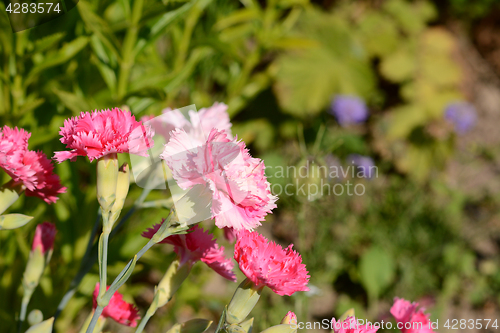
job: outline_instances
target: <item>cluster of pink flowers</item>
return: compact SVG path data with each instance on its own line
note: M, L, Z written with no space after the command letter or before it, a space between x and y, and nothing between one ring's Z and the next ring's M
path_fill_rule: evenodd
M232 281L236 281L236 277L232 270L234 266L230 259L224 256L224 247L220 247L213 238L213 235L196 225L189 229L187 234L169 236L159 243L170 244L174 246L174 250L179 257L180 263L182 265L187 263L192 265L198 261L202 261L219 274L225 278ZM143 233L142 236L148 238L152 238L165 220L163 219L161 223L155 225Z
M53 165L43 152L37 152L28 150L28 140L31 134L23 129L13 128L5 126L0 131L0 166L12 179L15 185L21 184L27 196L34 196L39 198L50 204L55 203L58 199L58 195L65 192L67 189L60 184L59 177L53 173Z
M153 143L152 136L155 134L149 126L145 126L140 122L136 121L134 116L128 111L123 111L117 108L111 110L95 111L91 113L87 112L82 112L79 116L65 120L64 127L61 127L60 135L62 135L61 142L67 146L71 151L66 151L56 152L54 158L60 163L68 159L74 161L77 156L87 156L91 161L112 153L130 153L142 156L147 156L147 150L152 147Z
M105 318L110 318L121 324L132 327L137 327L137 322L141 317L139 316L138 309L133 305L123 300L123 295L117 292L111 297L109 304L103 309L101 316ZM97 299L99 292L99 283L97 283L93 293L93 305L94 311L97 307ZM109 286L105 289L108 290Z
M308 273L300 255L292 249L292 245L285 249L251 230L261 225L261 221L275 208L277 197L271 194L270 185L264 173L265 168L262 160L252 157L243 142L233 138L226 104L216 104L210 108L189 113L190 122L178 111L167 110L162 116L155 118L142 118L149 126L135 120L130 112L117 109L82 114L78 117L66 120L60 132L62 141L71 151L56 152L54 159L61 162L67 159L75 160L77 156L87 156L91 161L112 153L130 153L145 156L153 144L154 130L165 137L167 143L161 156L170 168L177 183L182 189L187 190L195 186L202 186L212 197L211 216L219 228L223 228L227 239L237 238L234 257L243 273L259 288L267 286L280 295L291 295L298 291L307 291ZM193 226L187 234L168 237L161 242L173 245L181 264L192 264L200 260L225 278L235 281L236 277L232 271L233 263L223 255L224 248L218 245L212 235L198 226ZM102 315L134 327L139 316L136 308L122 300L122 296L116 293ZM144 237L150 238L160 229L161 223L142 233ZM94 307L96 306L97 286L94 295Z

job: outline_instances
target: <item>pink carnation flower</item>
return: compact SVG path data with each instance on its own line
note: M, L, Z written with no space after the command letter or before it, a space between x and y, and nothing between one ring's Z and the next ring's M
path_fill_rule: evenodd
M166 139L166 143L170 140L171 132L176 129L183 129L194 141L195 139L199 146L203 145L212 129L215 128L219 130L226 130L229 138L232 138L230 129L232 125L227 112L227 105L215 102L210 108L203 108L197 112L188 110L189 120L185 117L181 111L168 108L164 110L162 115L157 117L143 117L141 120L146 123L147 121L155 131L155 133L162 135Z
M337 321L333 317L331 323L334 333L375 333L379 328L369 324L361 325L359 324L355 317L351 316L346 319L347 320L341 321Z
M29 166L31 170L35 172L34 176L36 179L36 184L33 189L27 186L25 194L28 196L34 196L39 198L50 204L51 203L55 203L58 199L58 195L65 192L67 188L62 186L60 183L59 176L53 173L54 168L51 162L44 153L40 152L29 151L24 155L23 162L25 166Z
M11 177L15 184L22 184L26 191L26 196L35 196L40 198L50 204L56 202L59 194L63 193L67 190L60 183L59 177L53 173L53 165L43 152L28 151L28 140L31 134L22 129L12 128L5 126L0 131L0 167Z
M232 270L234 265L231 259L225 257L224 252L224 247L219 247L212 235L197 225L189 229L187 234L169 236L159 243L174 244L174 250L179 257L181 265L188 263L192 265L200 260L206 264L212 269L223 277L232 281L236 281L236 277ZM153 226L142 234L143 237L151 239L165 220L164 218L161 223Z
M424 313L424 309L419 309L417 312L418 302L411 303L404 299L396 297L390 311L398 323L398 328L404 333L432 333L433 331L430 326L429 315Z
M111 298L109 303L103 310L101 316L107 318L111 318L117 322L124 325L132 327L137 327L137 322L140 318L138 313L138 309L133 305L124 301L123 297L120 293L116 292ZM97 298L99 294L99 283L97 283L93 293L93 305L94 311L97 307ZM109 287L108 285L107 289L108 291Z
M273 242L269 242L265 237L256 232L251 232L243 229L239 234L235 247L234 258L238 263L240 269L248 279L249 279L255 284L257 288L267 286L280 296L287 295L289 296L298 291L309 291L307 286L310 277L299 253L293 250L291 245L285 249Z
M236 139L229 139L226 131L212 129L204 145L199 146L198 142L181 129L177 129L171 133L171 138L164 151L160 157L164 159L171 170L174 178L181 189L187 190L199 185L211 193L211 218L215 218L215 223L219 228L231 227L237 230L246 229L252 229L260 225L264 218L274 208L277 197L271 194L270 185L264 173L264 164L261 159L251 157L243 142Z
M79 156L87 156L91 161L112 153L130 153L142 156L148 156L147 150L153 146L153 142L152 138L154 133L149 126L145 126L140 122L135 120L135 116L131 115L130 111L123 111L117 108L111 110L95 111L91 113L87 112L82 112L79 116L65 120L64 127L61 127L60 135L62 135L61 142L65 144L72 151L66 151L56 152L54 158L60 163L65 160L69 159L73 161Z
M57 231L55 225L51 223L47 222L42 223L37 225L35 232L35 236L34 237L32 246L32 250L34 250L39 247L43 255L48 251L53 249L54 242Z

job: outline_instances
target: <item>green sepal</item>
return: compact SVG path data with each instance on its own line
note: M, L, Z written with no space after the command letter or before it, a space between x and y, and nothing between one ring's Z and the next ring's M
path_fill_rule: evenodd
M40 247L37 247L31 251L27 262L25 271L23 277L23 287L25 290L25 294L28 290L32 292L38 285L44 270L45 266L45 256L41 251Z
M255 306L259 299L262 291L263 287L257 288L252 281L247 278L239 285L232 298L228 306L226 317L226 322L230 324L238 324L244 321L245 319Z
M53 328L54 317L52 317L40 323L30 327L25 333L51 333Z

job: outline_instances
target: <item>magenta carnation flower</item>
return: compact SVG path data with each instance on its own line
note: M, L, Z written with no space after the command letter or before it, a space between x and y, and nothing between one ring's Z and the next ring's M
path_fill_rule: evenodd
M31 134L22 129L16 128L12 129L5 125L0 131L0 166L12 179L14 183L13 186L20 185L26 190L26 196L37 196L49 204L56 202L59 194L64 193L67 189L60 184L59 177L53 173L53 165L43 152L28 151L28 140Z
M424 313L424 310L422 309L417 310L418 304L417 302L411 303L404 299L396 297L390 311L398 323L397 326L403 333L434 333L430 326L429 315Z
M48 251L53 249L54 242L57 231L55 225L51 223L47 222L43 222L36 227L34 239L33 238L32 250L34 250L38 247L41 251L43 255Z
M227 105L215 102L210 108L203 108L197 112L193 111L188 111L189 120L185 117L181 111L168 108L163 110L163 114L157 117L148 116L141 119L144 122L148 122L155 131L155 133L163 136L167 143L170 139L171 131L179 128L184 130L187 134L201 146L207 140L208 136L213 128L220 130L226 130L228 137L232 139L231 130L231 124L227 110Z
M154 133L149 126L145 126L139 121L135 121L135 116L131 115L130 111L123 111L117 108L111 110L95 111L91 113L87 112L82 112L79 116L65 120L64 125L61 129L60 134L63 137L59 140L65 144L71 151L66 151L56 152L54 158L60 163L65 160L69 159L73 161L79 156L87 156L91 161L112 153L129 153L148 157L147 150L153 146L153 142L152 138Z
M265 237L256 232L251 232L243 229L238 235L238 239L235 246L234 259L238 262L240 270L245 274L245 276L255 284L257 288L266 286L273 290L276 294L289 296L298 291L309 291L307 285L310 277L299 253L293 250L291 245L285 249L273 242L269 242Z
M132 327L137 327L137 322L140 318L137 308L133 305L124 301L123 296L119 293L115 292L111 299L109 303L103 310L101 316L105 318L111 318L117 322L124 325ZM99 294L99 283L97 283L93 293L93 305L94 311L97 307L97 298ZM108 290L109 286L105 289Z
M252 229L260 225L267 214L276 207L275 202L278 198L270 193L270 185L264 173L264 163L259 159L251 157L243 142L236 139L229 139L226 131L212 129L205 143L201 146L181 128L171 132L171 138L164 151L160 157L165 160L172 172L173 176L180 188L187 190L199 185L211 194L211 218L215 218L215 223L219 228L231 227L237 230L246 229Z
M333 317L331 323L334 333L373 333L377 331L378 327L371 325L367 324L361 325L358 322L355 317L351 316L346 319L347 320L341 321L337 321Z
M223 277L232 281L236 281L236 277L232 270L234 265L232 261L224 255L224 247L219 247L212 235L197 225L189 229L187 234L169 236L159 243L170 244L174 246L174 250L179 257L181 265L188 263L192 265L198 261L202 261L212 269ZM151 239L165 220L164 218L161 223L155 225L142 234L143 237Z

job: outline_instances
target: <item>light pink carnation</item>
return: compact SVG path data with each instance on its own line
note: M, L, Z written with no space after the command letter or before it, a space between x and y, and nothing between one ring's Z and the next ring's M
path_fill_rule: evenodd
M115 292L111 299L109 303L103 310L101 316L107 318L111 318L117 322L124 325L132 327L137 327L137 322L140 318L137 308L133 305L124 301L123 296L119 293ZM99 292L99 283L97 283L93 293L93 305L94 311L97 307L97 299ZM105 289L108 290L109 286Z
M60 135L62 135L61 142L65 144L72 151L66 151L56 152L54 158L60 163L67 159L74 161L77 156L87 156L91 161L112 153L129 153L148 157L147 150L153 146L153 142L152 138L154 133L149 126L145 126L140 122L135 120L135 116L131 115L130 111L123 111L117 108L111 110L95 111L91 113L87 112L82 112L79 116L65 120L64 127L61 127Z
M141 119L144 122L148 122L155 131L155 133L162 135L166 139L166 143L170 140L171 132L176 129L183 129L194 141L195 139L199 146L203 145L212 129L215 128L219 130L226 130L229 138L233 138L230 130L232 125L227 112L227 105L215 102L210 108L203 108L198 112L188 110L189 120L178 110L172 110L168 108L164 110L162 115L157 117L148 116Z
M37 225L35 232L35 236L34 237L32 246L32 250L34 250L39 247L43 255L48 251L53 249L54 242L57 231L55 225L51 223L47 222L42 223Z
M0 131L0 167L11 177L15 184L22 184L26 191L26 196L35 196L40 198L50 204L56 202L59 194L64 193L67 189L60 184L59 177L53 173L53 165L43 152L28 151L28 140L31 134L22 129L20 130L16 128L12 129L5 125Z
M258 287L267 286L280 296L287 295L289 296L298 291L309 291L307 286L310 277L299 253L293 250L291 245L285 249L273 242L269 242L265 237L256 232L252 232L245 230L241 230L238 235L238 239L235 246L234 258L238 263L240 269L248 279L249 279Z
M331 323L334 333L374 333L379 329L373 325L366 324L362 325L359 324L355 317L351 316L346 319L347 320L341 321L337 321L333 317Z
M189 229L187 234L169 236L159 243L174 244L174 250L179 257L181 265L188 263L192 265L198 261L202 261L219 274L225 278L232 281L236 281L236 277L232 270L234 265L231 259L225 257L224 252L224 247L219 247L212 235L197 225ZM152 238L165 220L164 218L161 223L155 225L143 233L142 236L148 238Z
M391 313L395 318L398 323L398 328L404 333L432 333L433 331L430 326L429 315L424 313L424 310L422 309L417 310L418 303L414 302L412 303L404 299L395 297L394 303L390 310Z
M177 129L171 133L171 138L160 157L165 160L172 172L173 176L180 188L187 190L192 188L196 185L201 185L212 193L211 212L211 218L215 218L215 223L219 228L231 227L237 230L246 229L252 229L260 225L264 218L274 208L277 197L271 194L270 185L264 173L264 164L262 160L251 157L243 142L236 139L229 139L227 132L212 129L206 141L202 146L182 129Z

